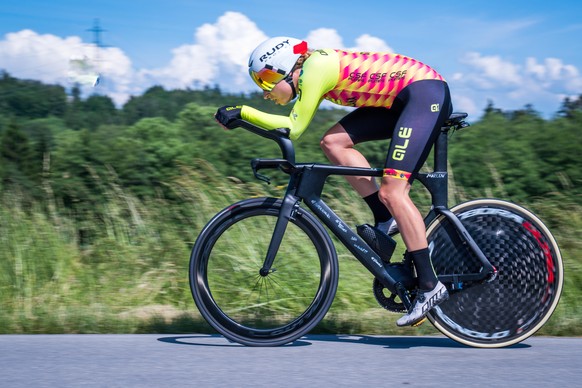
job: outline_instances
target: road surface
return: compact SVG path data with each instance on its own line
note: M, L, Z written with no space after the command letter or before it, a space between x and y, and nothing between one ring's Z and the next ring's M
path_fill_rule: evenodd
M466 347L444 337L358 336L315 335L305 337L292 344L276 348L251 348L232 343L217 335L6 335L0 336L0 387L12 388L23 387L356 387L364 386L457 387L477 386L490 387L582 387L582 338L561 338L533 337L520 344L500 349L478 349Z

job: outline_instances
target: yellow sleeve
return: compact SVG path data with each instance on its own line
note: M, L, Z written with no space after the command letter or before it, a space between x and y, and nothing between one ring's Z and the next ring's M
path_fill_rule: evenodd
M305 62L299 78L298 94L298 98L293 107L289 116L276 115L263 112L248 106L242 106L241 115L243 119L261 127L270 130L278 128L290 128L290 138L294 140L298 139L307 128L316 112L324 94L332 90L337 83L339 78L339 59L335 50L316 50Z

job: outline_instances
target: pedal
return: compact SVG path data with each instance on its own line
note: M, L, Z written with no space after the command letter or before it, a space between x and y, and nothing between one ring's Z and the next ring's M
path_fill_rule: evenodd
M381 257L384 262L389 263L396 246L396 241L391 237L387 235L378 229L368 224L357 225L357 232L360 237Z
M411 325L413 327L418 327L424 323L427 319L425 316L423 319L418 322Z

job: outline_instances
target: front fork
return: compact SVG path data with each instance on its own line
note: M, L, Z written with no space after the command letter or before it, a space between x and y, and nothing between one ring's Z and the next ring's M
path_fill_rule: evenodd
M299 199L293 195L288 194L283 198L283 202L280 211L266 255L263 265L259 272L261 276L265 277L272 272L272 266L275 258L280 246L288 224L290 219L294 216L299 206Z

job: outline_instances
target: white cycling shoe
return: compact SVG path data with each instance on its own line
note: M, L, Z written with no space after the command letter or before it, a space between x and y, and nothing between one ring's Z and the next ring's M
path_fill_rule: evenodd
M399 232L398 227L398 226L395 219L394 218L390 218L390 219L384 222L376 223L375 227L382 231L384 233L391 236Z
M411 308L406 315L403 316L396 321L397 326L407 326L414 325L424 320L425 317L431 309L449 298L449 294L445 286L439 281L433 290L427 291L420 291L415 299Z

